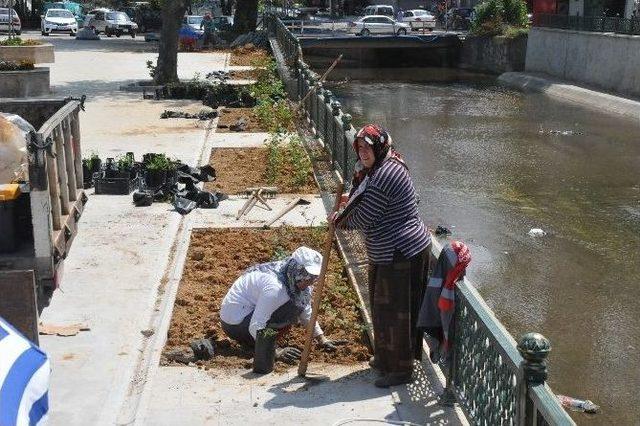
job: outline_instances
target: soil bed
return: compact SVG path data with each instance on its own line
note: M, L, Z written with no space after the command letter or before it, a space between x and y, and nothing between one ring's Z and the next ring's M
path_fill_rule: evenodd
M247 126L243 132L266 132L268 131L259 121L252 108L224 108L218 122L218 128L217 133L235 132L229 128L238 122L238 119L243 118L246 120Z
M263 69L253 69L249 70L231 70L229 73L231 79L238 80L257 80L261 75L261 74L265 72Z
M197 363L200 367L250 368L253 353L242 349L240 345L226 337L220 326L219 315L220 304L232 284L248 266L282 257L304 244L321 252L326 232L326 228L301 228L283 227L269 230L247 229L197 229L193 232L182 279L179 287L167 340L163 355L172 350L189 350L189 344L192 340L204 337L213 338L216 346L216 356L211 360ZM356 294L346 277L344 265L335 247L329 263L319 320L326 336L332 339L346 339L349 343L339 347L336 353L325 353L314 344L310 361L340 364L350 364L368 360L370 353L366 336L366 329L360 315ZM305 327L297 326L277 342L281 346L294 346L302 349L304 342ZM287 369L287 364L277 363L276 370ZM163 356L163 365L173 363Z
M270 56L265 50L248 45L246 45L232 50L231 54L230 65L241 66L262 66Z
M235 194L249 187L266 186L274 186L278 188L278 193L316 194L318 190L314 180L312 171L309 171L306 184L297 187L292 183L293 167L288 156L283 156L282 172L278 176L274 182L269 183L267 179L268 148L214 148L209 162L216 171L216 181L205 183L205 190L211 191L215 190L227 194Z

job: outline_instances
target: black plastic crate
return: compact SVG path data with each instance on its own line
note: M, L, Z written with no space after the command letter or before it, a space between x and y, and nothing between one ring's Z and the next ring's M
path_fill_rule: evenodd
M136 189L139 189L140 185L140 176L136 176L134 179L123 177L114 177L110 178L94 176L95 194L112 195L127 195Z

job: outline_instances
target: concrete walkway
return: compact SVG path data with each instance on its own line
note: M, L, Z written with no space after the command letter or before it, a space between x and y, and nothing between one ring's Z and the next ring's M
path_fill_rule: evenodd
M197 210L182 218L169 204L157 203L145 208L134 208L130 196L98 196L90 194L80 229L66 262L62 286L40 320L48 324L86 323L90 330L71 337L41 336L41 345L51 356L50 423L56 425L166 424L332 424L352 417L410 421L421 424L462 422L459 413L439 407L435 400L442 387L431 372L410 386L381 390L371 385L374 377L366 365L345 366L310 365L309 372L324 376L324 380L308 382L295 377L295 368L282 375L255 376L247 371L201 370L190 367L159 367L159 363L192 229L199 227L254 226L273 214L257 209L238 222L232 217L244 200L233 197L214 210ZM138 41L104 40L75 51L67 38L60 40L63 45L52 68L52 81L59 95L88 93L87 110L81 117L84 154L95 151L104 157L126 152L164 152L193 166L207 162L212 147L260 146L266 134L236 135L214 133L216 123L158 119L164 108L200 109L198 101L142 101L141 95L116 91L119 86L133 80L146 78L145 60L155 57ZM227 59L223 54L180 54L180 76L190 78L194 72L224 69ZM281 220L297 227L324 222L326 213L321 200L315 197L311 205L290 213ZM289 200L283 196L270 202L276 210Z

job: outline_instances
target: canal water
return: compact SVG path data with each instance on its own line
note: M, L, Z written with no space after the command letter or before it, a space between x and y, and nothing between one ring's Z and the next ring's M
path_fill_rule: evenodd
M441 224L451 228L454 237L469 244L473 258L468 275L514 338L527 331L541 332L551 340L553 348L550 358L550 384L557 393L593 400L603 408L597 416L573 415L579 424L640 424L640 121L630 121L550 99L543 94L523 94L500 86L494 79L480 78L437 83L381 82L349 82L332 88L358 126L366 122L380 123L390 131L395 144L408 163L420 198L419 208L426 223L433 228ZM541 228L547 236L533 238L527 234L533 228Z

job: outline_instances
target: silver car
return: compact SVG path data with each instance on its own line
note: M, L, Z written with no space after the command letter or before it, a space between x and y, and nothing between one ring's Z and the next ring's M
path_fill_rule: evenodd
M135 38L138 28L137 24L131 20L129 16L125 12L117 11L113 11L105 9L98 9L90 11L88 15L84 25L92 29L97 34L103 33L108 37L114 36L119 37L124 34L129 34L133 38Z
M388 34L405 35L412 30L409 24L399 22L387 16L379 15L374 15L372 16L366 16L352 22L348 22L348 31L357 35L366 36L373 34Z
M13 31L17 35L21 35L21 22L19 17L17 13L14 9L6 8L0 8L0 32L8 32Z

